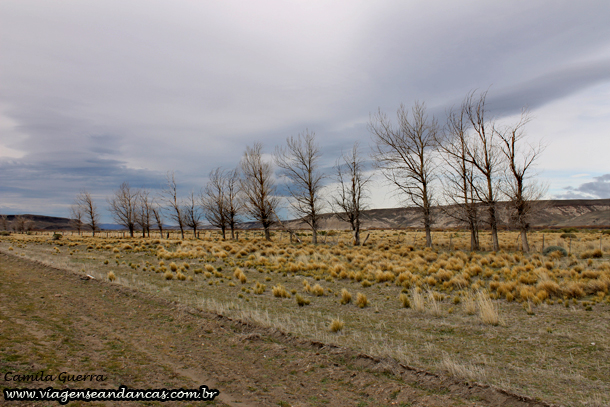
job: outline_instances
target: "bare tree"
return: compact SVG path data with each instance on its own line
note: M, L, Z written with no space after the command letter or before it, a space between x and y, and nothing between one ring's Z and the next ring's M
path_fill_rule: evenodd
M81 233L82 229L84 225L83 223L84 215L83 208L75 201L70 208L70 225L77 229L79 236Z
M200 198L202 208L207 221L213 226L221 229L223 240L226 240L226 231L228 224L225 193L225 183L224 171L219 167L210 172L208 182Z
M141 228L142 232L142 237L150 236L150 232L152 212L152 201L150 198L150 192L143 189L139 191L137 202L136 205L135 218L137 225Z
M8 222L7 215L0 215L0 224L1 224L4 231L7 231L8 229Z
M96 232L99 228L99 221L100 215L91 195L88 191L83 189L77 196L75 201L77 205L81 207L84 215L84 222L92 231L94 237Z
M225 196L227 203L225 206L227 213L229 227L231 231L231 236L232 240L235 240L235 232L237 224L240 220L240 215L243 209L243 197L241 193L240 172L238 168L236 168L228 172L226 179L226 191Z
M468 159L469 144L471 141L468 134L469 128L469 122L466 117L465 105L457 111L452 109L448 114L447 121L443 132L439 133L438 148L445 170L441 178L445 199L449 205L443 208L446 214L459 222L465 224L470 231L471 239L470 245L472 252L480 249L479 238L479 213L478 204L475 194L475 187L478 180L473 164Z
M163 191L164 200L168 208L168 217L173 221L177 223L181 232L182 239L184 239L184 232L185 220L181 201L178 197L177 188L177 184L175 178L175 173L172 171L167 173L167 183L166 187Z
M464 104L464 110L473 132L472 143L467 144L467 161L473 165L483 178L482 185L473 189L478 198L486 206L488 214L487 220L491 230L493 250L499 251L497 203L499 199L500 172L502 164L502 154L498 144L498 139L493 122L487 116L487 112L485 108L485 101L487 92L483 92L475 99L475 92L471 92L466 98Z
M157 226L158 227L161 238L163 238L163 223L164 219L162 209L153 199L151 202L150 210Z
M368 198L368 193L367 186L370 181L370 176L365 176L364 171L364 163L360 155L358 148L358 143L354 143L351 153L342 155L341 159L338 159L335 166L336 176L336 180L339 184L337 194L331 198L331 204L333 211L342 221L349 222L354 235L354 245L358 246L361 244L360 239L360 231L361 223L360 218L362 211L366 209L366 201Z
M198 200L195 195L194 191L191 191L190 195L187 199L184 208L184 224L189 227L193 229L194 238L197 238L197 229L201 226L203 215L200 210Z
M111 212L116 223L125 227L129 230L130 236L134 238L134 232L137 220L137 210L139 198L139 191L131 188L128 182L123 182L115 192L112 198L108 199L109 211Z
M206 218L211 225L220 228L222 232L223 240L226 239L226 231L229 227L231 231L231 238L235 240L235 227L238 220L238 215L241 208L241 203L238 197L240 185L239 180L239 172L237 169L229 171L224 171L219 167L210 172L209 176L209 180L201 196L201 204Z
M243 177L241 181L241 189L244 194L244 205L246 213L254 219L261 223L264 230L266 240L270 241L270 227L275 223L275 210L279 204L279 199L275 194L275 184L273 178L273 171L272 164L263 160L262 155L262 144L256 143L251 147L247 147L240 164L241 170Z
M387 116L380 111L373 116L369 124L369 129L372 133L375 142L374 153L376 164L386 178L395 188L398 194L405 195L406 205L413 205L421 210L426 236L426 247L432 247L431 235L433 196L432 184L435 180L434 153L436 146L436 135L438 126L436 120L428 118L424 103L415 102L411 112L412 119L409 119L409 113L403 104L397 111L398 121L398 127L393 126Z
M317 245L317 232L319 228L321 213L323 206L323 201L320 197L320 192L324 176L319 170L319 161L321 154L319 147L315 142L315 134L306 130L305 133L300 134L296 137L287 137L287 147L276 147L275 162L281 170L281 174L291 181L287 187L291 197L290 203L296 213L312 230L312 243Z
M12 226L13 226L13 230L16 232L21 232L21 233L25 232L26 228L27 217L22 215L16 215L14 218Z
M519 122L515 126L504 129L498 133L501 141L501 150L506 160L508 169L505 173L504 193L510 202L510 220L517 226L520 231L523 251L529 252L529 247L527 235L530 225L530 218L539 205L537 204L547 189L533 180L533 166L545 148L540 143L536 146L529 145L523 146L525 135L522 129L529 120L528 112L524 111Z

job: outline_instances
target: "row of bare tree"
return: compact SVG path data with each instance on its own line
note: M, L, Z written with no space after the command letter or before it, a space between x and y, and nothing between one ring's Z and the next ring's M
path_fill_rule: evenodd
M0 215L0 224L1 230L6 231L12 230L16 232L26 232L30 231L34 227L34 223L28 215L15 215L12 221L9 221L7 215Z
M432 246L430 229L434 222L432 208L441 201L448 204L443 212L463 223L471 232L471 250L479 250L479 229L484 221L491 230L493 250L499 250L498 231L498 202L507 200L512 223L520 230L523 250L529 251L527 236L530 218L536 208L536 202L545 194L545 188L535 181L533 167L543 150L543 145L528 145L523 128L530 119L525 109L515 125L501 125L490 117L485 106L486 92L478 94L470 92L459 107L449 110L445 125L441 127L435 118L427 117L425 104L416 102L410 112L402 105L398 110L396 126L381 110L374 116L368 126L375 139L374 158L377 166L407 204L421 209L426 236L426 246ZM443 192L437 196L439 190Z
M532 177L532 167L544 148L527 144L523 128L529 119L525 110L518 122L511 126L501 125L488 115L485 105L486 93L471 92L459 108L450 110L444 125L428 115L424 104L416 102L410 111L402 104L398 110L396 124L380 110L370 118L369 129L373 136L373 162L406 205L420 208L426 235L426 246L432 246L431 228L434 223L434 206L445 202L445 212L465 225L471 231L471 250L479 250L479 229L485 221L492 231L493 250L499 250L497 205L500 200L510 202L512 219L521 232L523 250L529 250L527 242L528 219L544 190L537 185ZM108 201L108 208L117 223L127 228L132 236L137 228L149 234L153 219L162 236L164 216L178 226L184 238L185 228L191 228L196 235L204 219L210 224L221 229L225 239L227 229L234 240L236 226L245 218L257 220L264 229L266 239L270 240L270 228L276 223L293 234L278 218L277 211L280 201L274 176L274 164L278 167L281 178L285 180L289 196L288 200L296 216L311 228L315 245L323 211L329 207L342 220L349 223L354 234L354 244L360 245L361 212L366 208L371 173L367 168L358 144L336 161L333 177L323 174L320 167L321 152L313 132L306 131L297 136L288 138L285 146L276 147L273 161L264 159L262 143L247 146L238 168L229 170L217 168L210 172L207 184L197 195L193 190L186 199L180 198L174 172L168 173L166 186L157 197L151 198L149 191L130 187L129 183L124 182ZM99 222L99 215L89 192L81 191L72 207L72 218L77 229L84 225L95 231ZM337 187L334 193L323 198L322 191L326 178L332 178Z

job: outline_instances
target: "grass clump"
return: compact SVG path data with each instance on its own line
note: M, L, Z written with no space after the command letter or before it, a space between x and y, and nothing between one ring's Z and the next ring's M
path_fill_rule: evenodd
M422 313L425 309L425 302L424 297L421 293L417 288L413 288L411 291L412 304L412 308L417 311Z
M356 298L356 304L359 308L363 308L368 306L369 304L369 302L365 294L358 292Z
M352 296L347 289L343 288L341 292L341 304L344 305L350 303L352 300Z
M282 298L290 298L291 294L287 291L283 285L279 284L277 286L272 287L272 292L275 297Z
M114 271L109 271L111 272L108 272L107 276L108 280L112 282L113 281L115 281L116 277L114 273L112 272Z
M323 287L318 284L315 284L311 289L311 293L317 296L322 296L324 295L324 291Z
M310 304L310 300L306 298L305 298L299 294L296 294L295 299L296 299L296 303L301 307Z
M253 287L253 292L258 295L260 295L264 293L266 289L266 285L258 282L256 282L256 284L254 288Z
M399 296L400 303L401 303L403 308L411 308L411 302L408 295L404 293L401 293Z
M329 328L331 332L336 333L342 330L344 326L344 322L341 320L337 319L333 319L330 324Z
M479 316L483 323L496 326L499 325L500 321L497 307L496 306L491 299L488 294L481 291L477 291L476 300L479 311Z

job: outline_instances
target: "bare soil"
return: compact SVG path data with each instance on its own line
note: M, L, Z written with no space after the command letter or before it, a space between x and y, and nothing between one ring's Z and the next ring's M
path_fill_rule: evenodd
M108 379L102 383L78 382L69 385L75 388L116 388L120 385L136 388L196 388L204 384L221 392L215 401L196 404L185 402L124 402L119 405L321 406L543 406L547 404L511 394L491 387L465 383L409 368L392 360L379 360L347 349L292 337L277 330L258 327L228 318L179 305L160 298L98 280L83 279L82 275L0 253L0 389L20 387L66 387L65 383L18 383L4 381L5 373L30 374L42 371L55 375L63 371L73 374L102 374ZM49 405L49 403L11 403L0 400L7 405ZM74 402L69 405L97 406L107 404Z

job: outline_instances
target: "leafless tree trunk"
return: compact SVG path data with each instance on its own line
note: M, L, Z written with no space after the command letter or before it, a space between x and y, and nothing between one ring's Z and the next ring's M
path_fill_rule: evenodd
M324 176L319 170L319 161L321 154L319 147L315 142L315 133L307 131L295 137L288 137L287 142L287 148L281 147L276 147L275 158L276 164L281 170L281 174L290 180L288 190L292 198L290 203L298 217L312 228L312 243L317 245L317 235L323 203L320 193Z
M443 162L447 171L443 171L442 183L446 202L450 204L444 208L446 214L459 222L467 225L471 235L471 241L470 245L472 252L480 249L478 232L479 226L479 212L474 190L477 180L473 165L468 160L467 153L469 149L468 145L472 142L468 137L469 123L465 116L464 104L459 111L451 110L448 115L446 126L441 135L439 132L438 148Z
M224 171L219 167L210 172L209 180L201 197L201 204L206 218L211 225L220 228L222 232L223 240L226 240L226 229L230 227L231 233L231 238L235 240L235 229L241 207L238 196L240 187L238 170Z
M201 222L203 215L200 211L198 200L195 195L194 191L191 191L190 195L187 199L187 203L184 209L184 215L185 225L193 229L194 238L197 238L197 229L201 226Z
M499 251L497 206L498 198L498 191L500 180L500 171L502 163L502 154L499 148L493 122L486 117L485 102L487 92L480 93L479 99L475 99L475 93L471 92L466 98L464 105L465 114L473 130L473 143L468 144L467 159L476 168L483 178L483 186L474 189L478 199L487 207L488 215L488 220L491 230L493 250Z
M394 127L386 115L380 111L370 120L369 127L375 141L374 154L376 164L386 178L395 188L398 194L404 194L407 205L411 204L421 209L426 236L426 247L432 247L431 235L433 196L432 184L435 179L435 170L433 157L436 146L437 121L433 118L429 120L424 103L416 102L411 110L413 119L409 119L409 113L403 104L398 110L398 128Z
M83 189L77 196L75 201L77 205L81 207L84 214L85 223L92 231L93 236L95 236L95 232L99 229L99 220L100 216L97 207L94 202L89 192Z
M360 239L360 229L361 225L360 218L361 212L367 208L365 202L368 198L368 194L367 185L371 178L364 175L364 164L358 150L358 143L355 143L350 154L344 154L341 158L337 160L335 167L336 175L336 180L339 184L337 194L331 198L331 207L333 207L333 211L342 221L349 222L354 235L354 245L359 246L361 242Z
M510 202L510 219L520 230L523 251L529 252L529 247L527 233L529 229L529 222L533 213L537 208L537 203L543 196L546 191L544 187L533 180L533 166L545 148L541 145L535 146L523 146L525 135L522 129L529 120L528 113L524 111L519 122L513 127L504 129L498 132L501 142L501 150L506 159L508 169L505 173L504 193Z
M142 237L150 236L151 219L152 211L152 207L151 209L152 202L149 191L145 190L140 190L139 192L136 209L136 217L135 215L136 222L140 227L142 231Z
M14 218L13 223L13 227L14 231L24 233L26 229L26 225L27 219L25 216L21 215L16 215Z
M245 198L244 204L246 213L251 217L259 222L263 225L266 240L271 241L270 228L274 223L274 212L279 204L279 199L275 194L275 185L273 179L273 169L271 163L263 161L262 156L262 144L256 142L253 147L247 147L240 164L243 177L241 181L241 190L243 191Z
M109 210L112 214L116 223L129 229L130 237L134 237L134 232L137 219L137 210L139 198L139 191L131 188L128 182L123 182L115 192L112 198L108 200Z
M154 218L160 233L161 238L163 239L163 223L164 219L163 217L162 208L156 204L153 199L153 201L151 201L151 212Z
M184 215L182 205L182 203L178 197L177 190L177 184L175 180L175 174L173 171L167 173L167 185L163 192L168 209L168 215L170 219L177 223L180 229L181 233L182 239L184 239Z
M83 209L80 205L75 202L70 208L70 223L73 227L77 229L79 235L81 235L81 231L83 226L83 222L84 214Z
M236 227L240 219L240 215L243 209L243 198L241 195L240 173L237 168L228 172L226 180L226 191L225 195L227 202L226 208L227 210L228 223L231 231L231 239L235 241L235 233Z
M0 215L0 222L2 225L3 230L6 231L8 230L8 222L7 215Z

